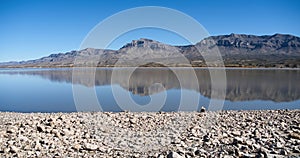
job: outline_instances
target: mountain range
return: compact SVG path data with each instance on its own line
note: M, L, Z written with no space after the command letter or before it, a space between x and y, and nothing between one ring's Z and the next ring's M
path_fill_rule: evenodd
M174 46L162 43L154 40L142 38L127 44L118 50L99 49L89 48L81 50L64 53L54 54L34 60L15 62L10 62L0 63L0 67L54 67L95 66L99 67L114 66L143 66L147 67L164 66L184 66L189 65L202 67L209 66L221 66L217 64L207 64L207 59L212 60L214 52L219 52L225 65L229 67L281 67L300 68L300 38L292 35L282 34L266 35L262 36L239 34L231 34L227 35L211 36L204 39L194 45L178 46Z

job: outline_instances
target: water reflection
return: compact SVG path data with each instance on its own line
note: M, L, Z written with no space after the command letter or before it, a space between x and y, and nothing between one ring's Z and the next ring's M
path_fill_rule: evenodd
M300 99L300 84L298 84L300 77L300 70L250 69L226 69L227 77L227 83L226 100L235 101L258 100L270 100L276 102L286 102L298 100ZM127 72L126 68L121 68L116 70L115 70L118 77L113 84L117 84L131 93L146 96L166 90L175 89L185 89L197 91L202 95L209 98L211 94L211 85L209 71L206 69L195 69L198 79L199 89L190 80L189 73L183 68L178 68L177 70L184 78L185 83L180 84L175 74L169 68L140 68L135 70L131 76L129 82L129 87L126 83L127 81L122 78L122 74ZM12 70L1 70L0 74L21 75L28 75L39 76L43 78L48 79L54 82L59 82L72 83L72 69L29 69L25 70L19 69ZM110 85L111 83L112 68L98 68L95 75L95 79L86 77L86 76L90 76L91 71L83 71L79 68L78 70L81 77L75 80L74 83L90 87L94 85L99 86ZM161 86L156 86L158 82ZM212 71L220 71L215 69Z

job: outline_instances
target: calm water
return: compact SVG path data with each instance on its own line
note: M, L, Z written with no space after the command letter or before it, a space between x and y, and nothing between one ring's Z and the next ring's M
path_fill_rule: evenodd
M123 73L128 71L127 67L118 69L116 77L111 82L113 69L111 68L98 68L94 75L92 71L76 70L76 79L72 78L73 69L61 68L63 69L0 69L0 111L31 112L72 112L78 110L77 102L73 95L73 88L75 87L83 90L94 91L97 100L103 111L123 111L113 93L127 94L133 99L135 103L142 107L151 102L151 97L161 101L160 98L164 98L162 107L153 107L153 111L158 111L157 108L161 111L177 111L183 94L187 94L190 97L199 97L196 104L187 99L182 104L191 105L199 109L202 106L208 107L211 100L211 80L209 71L206 69L196 69L197 84L191 80L191 76L185 74L187 70L178 67L177 71L182 77L184 84L182 84L173 72L166 68L141 68L134 71L128 81ZM226 69L227 83L226 96L223 109L230 110L278 109L300 109L300 70L256 69ZM92 107L99 106L94 104L91 97L88 93L87 96L82 96L84 100L80 106ZM135 111L133 108L129 111Z

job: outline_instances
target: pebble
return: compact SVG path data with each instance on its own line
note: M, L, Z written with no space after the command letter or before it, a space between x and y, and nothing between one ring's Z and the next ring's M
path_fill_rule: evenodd
M184 156L182 156L175 152L170 152L167 156L167 158L184 158Z
M290 132L290 137L295 139L299 139L300 141L300 134L293 132L291 134Z
M85 143L84 147L85 145L85 149L90 150L97 150L98 148L98 146L93 144L87 143Z
M14 153L18 153L19 149L15 146L11 146L10 149L10 151Z

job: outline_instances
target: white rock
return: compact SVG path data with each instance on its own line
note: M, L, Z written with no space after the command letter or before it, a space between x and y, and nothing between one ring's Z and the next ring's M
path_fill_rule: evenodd
M72 147L77 150L81 149L81 145L80 144L76 144Z
M88 150L97 150L98 146L93 144L87 143L85 143L85 148Z
M15 146L11 146L10 149L10 151L14 153L18 153L19 150L20 149Z
M167 158L184 158L184 156L182 156L175 152L170 152L167 156Z
M232 131L234 132L230 132L235 136L240 136L241 134L241 132L239 131Z
M17 127L13 126L9 126L7 130L8 133L16 133L18 129Z
M21 140L25 141L25 142L29 140L26 136L20 135L19 134L19 138L18 136L19 140Z

